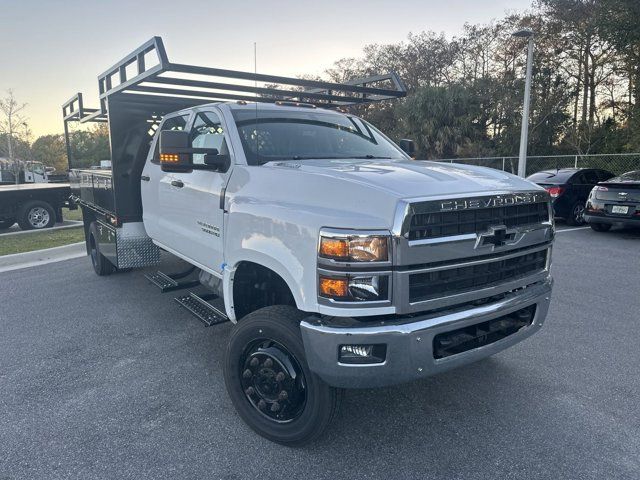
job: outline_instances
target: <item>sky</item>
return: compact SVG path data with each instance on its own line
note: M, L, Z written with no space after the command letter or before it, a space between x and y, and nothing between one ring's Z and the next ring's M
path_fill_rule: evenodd
M502 17L507 12L521 12L530 8L531 0L326 0L319 1L293 0L178 1L173 0L0 0L0 97L5 97L7 89L12 89L19 102L28 104L25 112L33 141L38 135L62 132L61 105L76 92L82 92L87 106L97 106L97 75L153 36L162 36L170 61L253 72L254 67L253 44L257 43L257 72L288 76L320 74L340 58L359 56L366 44L401 42L411 32L430 30L452 37L461 33L464 23L486 23Z

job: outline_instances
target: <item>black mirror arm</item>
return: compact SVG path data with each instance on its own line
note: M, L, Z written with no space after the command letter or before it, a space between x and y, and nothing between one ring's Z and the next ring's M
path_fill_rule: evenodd
M231 161L230 155L226 154L206 154L204 158L204 164L212 169L221 172L225 172L229 169Z
M217 149L213 148L193 148L190 147L186 148L173 148L170 153L181 154L203 154L218 155L219 153Z

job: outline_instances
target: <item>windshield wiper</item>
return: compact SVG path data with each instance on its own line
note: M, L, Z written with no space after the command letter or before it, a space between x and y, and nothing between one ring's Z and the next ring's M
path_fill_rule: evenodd
M319 160L336 159L342 159L346 160L353 159L393 159L393 157L376 156L369 154L365 155L343 156L301 156L297 155L290 158L284 158L280 160L298 160L315 159Z
M284 161L314 160L339 160L362 159L393 159L393 157L386 157L370 155L356 156L309 156L295 155L290 157L282 157L274 159L266 159L260 162L261 165L271 162Z
M295 155L288 157L279 157L281 158L267 160L266 162L278 161L305 160L326 160L354 158L354 157L327 156L310 156Z

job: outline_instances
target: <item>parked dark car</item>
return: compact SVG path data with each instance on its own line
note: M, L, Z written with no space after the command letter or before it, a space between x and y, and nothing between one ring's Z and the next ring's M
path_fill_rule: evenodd
M612 225L635 226L640 226L640 170L635 170L599 183L591 192L586 204L585 219L592 229L598 231L608 231Z
M530 175L527 179L541 186L547 190L552 198L555 216L566 220L568 225L581 225L585 223L584 216L585 204L593 187L599 182L605 181L615 175L603 169L588 169L564 168L562 169L544 170Z

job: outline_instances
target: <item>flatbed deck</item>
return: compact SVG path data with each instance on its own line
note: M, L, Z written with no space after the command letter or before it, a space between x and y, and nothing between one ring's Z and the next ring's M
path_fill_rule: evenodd
M10 227L16 222L24 229L36 229L50 227L55 223L63 221L62 207L76 208L75 204L70 202L71 190L69 183L33 183L29 184L14 184L0 185L0 229L4 230ZM38 222L36 218L43 218L43 222Z

